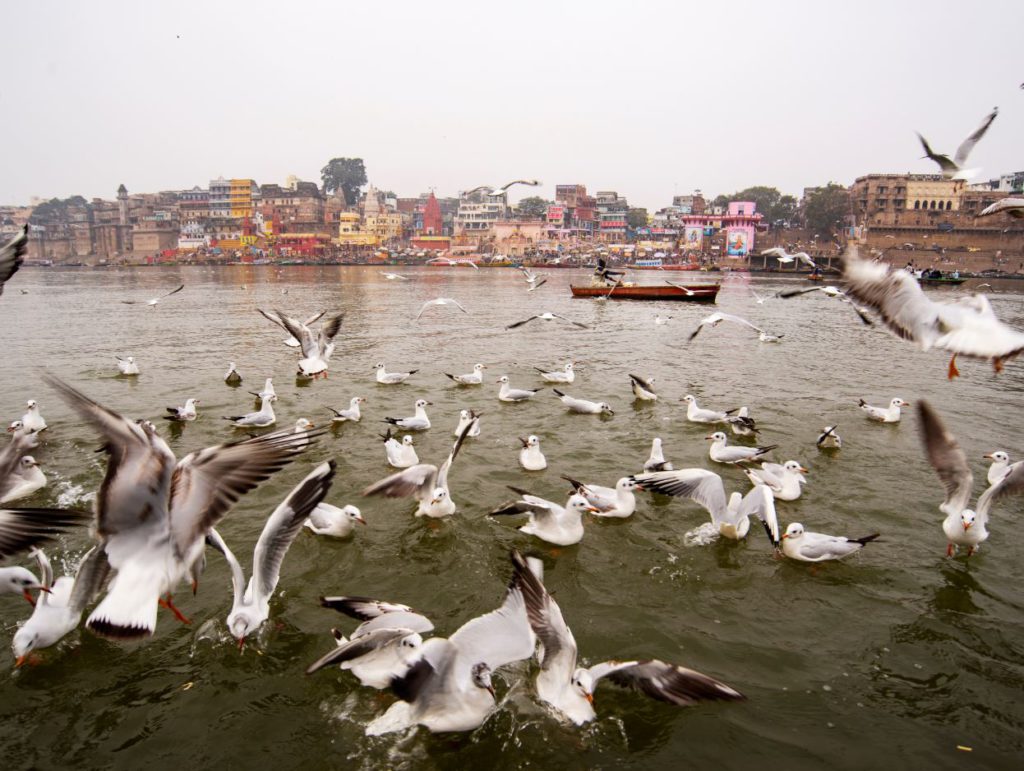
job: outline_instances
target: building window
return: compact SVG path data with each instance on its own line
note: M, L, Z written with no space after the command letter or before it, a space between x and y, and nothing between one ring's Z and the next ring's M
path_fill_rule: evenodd
M919 200L915 200L914 204L914 208L915 210L920 209L920 202Z
M952 202L951 200L947 200L946 205L946 207L945 207L947 211L950 211L952 207Z

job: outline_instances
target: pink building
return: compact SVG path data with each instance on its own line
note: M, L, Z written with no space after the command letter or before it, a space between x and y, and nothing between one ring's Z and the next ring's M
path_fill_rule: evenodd
M703 228L705 233L710 229L726 231L725 254L731 257L745 257L753 251L756 229L762 218L762 214L756 213L756 202L733 201L728 204L727 213L722 215L700 214L681 215L681 219L688 233L693 228Z

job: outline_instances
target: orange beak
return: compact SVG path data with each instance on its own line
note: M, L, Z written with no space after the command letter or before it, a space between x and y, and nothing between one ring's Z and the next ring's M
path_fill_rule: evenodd
M24 664L28 657L27 655L17 656L15 663L15 668L20 668Z
M786 538L790 537L788 533L784 533L782 536L782 539L786 539Z
M963 526L965 531L967 530L971 527L973 523L967 522L968 523L964 523Z
M35 606L36 602L35 598L30 594L29 590L25 589L23 592L23 597L33 606Z
M801 466L798 470L802 473L805 474L809 474L809 470Z
M584 696L588 702L593 706L594 700L593 694L587 693L585 693Z
M244 636L238 638L238 650L241 651L243 650L245 642L245 637Z
M991 453L981 456L985 459L993 459L993 457Z

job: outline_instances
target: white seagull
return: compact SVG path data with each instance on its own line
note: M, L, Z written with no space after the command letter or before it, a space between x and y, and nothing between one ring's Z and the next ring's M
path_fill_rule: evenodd
M652 440L652 444L650 454L643 467L645 472L665 471L669 471L673 470L673 465L665 459L662 446L662 440L656 437Z
M384 495L388 497L415 497L418 503L415 516L426 516L436 518L449 516L455 513L456 505L452 498L448 484L448 474L453 463L473 424L471 423L457 439L449 455L440 468L431 464L419 464L389 476L364 489L362 495Z
M366 521L357 507L350 504L340 508L327 503L321 502L310 513L303 525L315 534L340 538L346 538L352 535L356 524L366 525Z
M499 400L505 402L521 402L531 399L536 393L543 389L520 389L512 388L509 383L509 379L506 374L494 381L501 384L498 395Z
M362 622L347 639L338 629L331 630L337 646L306 669L309 675L327 666L338 664L341 670L349 670L363 685L378 689L388 688L394 679L404 676L411 665L417 661L423 641L422 635L433 630L434 625L428 618L404 605L356 596L333 596L320 598L321 605L345 614Z
M96 500L96 530L105 559L116 573L106 594L87 620L87 627L98 633L117 638L142 637L155 631L158 601L187 622L171 601L171 593L180 582L202 558L205 536L240 497L291 461L308 441L308 435L283 431L201 450L178 460L149 421L133 422L102 406L56 378L44 376L78 414L103 436L108 468Z
M119 371L122 376L135 376L140 374L139 368L133 356L128 356L127 358L117 357Z
M403 382L420 370L411 370L407 372L396 372L388 373L383 362L375 364L376 376L376 382L382 384L398 384Z
M317 313L311 316L302 322L306 327L310 326L320 319L326 312L325 310ZM293 336L290 336L282 342L287 346L293 348L299 348L301 345L300 341Z
M851 248L844 259L844 274L849 295L878 312L886 326L897 336L915 343L924 351L936 348L952 352L947 375L951 379L959 374L955 365L956 355L962 355L991 361L996 372L1000 372L1005 361L1024 352L1024 333L1011 328L997 319L986 297L980 294L937 302L929 299L913 276L903 269L894 270L882 263L874 263L859 259L855 248Z
M328 409L333 413L332 423L355 422L359 422L361 418L361 414L360 405L367 400L363 397L358 396L350 398L350 405L348 409L338 410L329 407Z
M507 325L505 328L507 330L519 327L532 321L537 319L547 321L551 321L558 319L565 321L572 324L577 327L585 329L590 329L587 325L577 322L555 313L545 312L545 313L534 315L524 320Z
M185 285L181 284L176 288L171 291L159 296L146 301L124 300L120 301L124 304L144 304L151 307L158 305L160 301L183 290Z
M764 485L770 488L776 500L790 501L798 499L802 493L802 487L806 482L805 474L810 472L797 461L790 460L782 464L770 463L766 462L761 464L761 469L743 469L749 480L756 485Z
M734 491L727 500L721 476L711 471L698 468L685 469L639 474L632 477L639 489L677 497L689 498L706 509L711 516L711 522L719 535L734 540L744 539L749 531L751 516L755 516L763 525L772 543L777 547L780 541L780 530L771 489L762 485L756 485L744 495Z
M735 435L744 436L756 435L758 431L755 420L749 416L748 407L744 406L737 411L735 415L728 416L725 421L729 424L731 430Z
M688 393L682 400L687 403L687 419L692 422L704 424L729 422L731 413L737 412L737 408L725 411L718 411L700 408L695 397Z
M709 457L716 462L727 464L734 464L742 462L757 460L777 447L777 445L771 445L760 447L727 446L727 436L722 432L716 432L704 438L712 442L709 450Z
M26 223L20 232L0 247L0 295L2 295L5 284L23 264L28 247L28 227Z
M428 308L436 306L454 306L464 313L468 313L464 307L456 300L449 298L437 298L425 302L414 320L418 321L419 319Z
M396 439L389 428L384 435L380 435L384 441L387 463L395 468L407 468L418 464L419 460L413 445L413 438L409 435L403 436L401 442Z
M952 160L945 154L934 153L925 139L919 132L917 135L926 154L924 157L936 162L939 166L943 177L947 179L969 179L976 173L977 169L964 169L963 165L966 161L968 156L976 144L984 135L998 114L998 108L993 108L992 112L987 115L979 127L960 144Z
M444 373L444 375L459 385L478 385L483 383L483 371L487 367L479 363L474 365L473 372L467 374L457 375L452 375L448 373Z
M878 538L878 533L854 539L808 531L799 523L790 523L782 537L782 551L785 556L798 561L809 562L818 562L842 559L863 549L866 544Z
M418 399L414 405L414 415L409 417L401 418L384 417L384 421L403 429L420 431L429 429L432 426L425 410L425 406L432 406L432 403L422 399Z
M645 378L632 374L628 374L631 381L631 387L634 395L637 400L646 401L654 401L658 398L653 389L654 377Z
M594 513L595 509L584 497L575 493L570 496L565 506L537 497L519 488L508 486L522 498L505 504L495 510L490 512L488 516L513 516L527 514L530 522L519 528L520 532L535 536L547 542L560 546L568 546L581 542L584 532L582 520L583 513L588 512Z
M188 422L196 420L197 416L196 406L200 403L200 399L188 398L183 407L167 407L166 410L168 414L161 417L167 420L177 422Z
M23 455L14 468L4 479L0 479L0 504L5 504L28 496L43 488L47 483L47 479L44 473L40 470L38 463L32 455Z
M327 319L320 327L315 336L309 326L276 310L269 312L257 309L267 319L278 324L300 342L302 357L298 363L298 376L316 379L320 377L326 378L330 357L334 349L334 338L340 330L344 317L344 313L339 313Z
M983 457L992 461L987 473L987 480L990 485L993 485L1000 481L1007 474L1011 467L1009 454L1004 451L994 451L994 452L986 454Z
M614 412L608 403L591 401L570 396L557 389L553 389L554 393L567 408L569 412L581 414L597 414L614 415Z
M472 410L462 409L460 413L459 421L453 433L456 436L460 436L467 425L475 421L473 426L467 436L470 437L475 437L479 436L481 431L479 419L482 413L478 413Z
M403 275L389 272L386 272L382 274L385 279L390 281L399 280L409 280L408 277Z
M240 563L216 530L212 528L207 536L209 543L223 554L231 569L233 594L233 606L227 618L228 629L241 648L247 636L259 629L269 617L269 602L278 584L283 559L310 514L320 503L331 487L336 463L332 460L319 465L296 486L268 518L255 547L252 565L252 575L247 584Z
M634 513L636 505L635 495L632 490L637 489L637 483L630 477L625 477L618 479L614 488L597 485L587 485L562 474L562 478L570 483L576 493L584 497L591 506L596 510L591 512L598 516L616 518L628 518Z
M876 407L868 404L861 398L858 403L860 407L867 415L869 419L877 422L890 423L895 423L900 421L901 417L901 408L910 406L909 403L897 397L892 399L888 408Z
M698 326L689 336L688 340L692 341L705 327L713 328L723 321L733 322L750 328L757 332L764 341L769 341L768 338L775 338L779 336L768 335L763 329L740 317L730 314L720 312L716 312L701 320Z
M259 428L268 427L276 423L276 416L273 410L272 403L277 400L277 396L269 396L261 399L261 405L258 411L238 416L222 416L222 419L230 421L238 428Z
M990 216L1001 213L1005 213L1016 219L1024 218L1024 198L1007 197L990 205L981 211L977 216L978 218Z
M531 471L538 471L547 468L547 462L543 453L540 448L540 439L535 435L531 435L524 439L519 437L522 447L518 456L520 465L526 470Z
M761 252L760 256L775 256L780 264L788 264L793 263L797 260L813 268L817 266L814 260L805 252L801 252L790 254L782 247L774 247Z
M258 399L262 399L269 396L276 397L276 392L271 378L267 378L264 386L262 390L258 392L249 392L250 394Z
M21 422L24 430L28 432L40 432L46 430L47 425L39 410L37 402L33 399L27 400L27 412L21 417Z
M722 682L693 670L654 659L642 660L609 660L587 667L578 667L578 648L572 632L564 620L560 607L528 567L521 569L523 578L520 585L525 601L528 620L539 642L537 655L540 671L536 679L537 696L576 725L582 725L595 719L594 692L602 678L622 687L638 690L653 699L678 706L688 706L701 701L716 700L738 701L746 699L741 693Z
M572 384L575 379L574 362L568 362L562 370L546 371L536 367L533 368L540 373L542 378L547 382L566 384Z

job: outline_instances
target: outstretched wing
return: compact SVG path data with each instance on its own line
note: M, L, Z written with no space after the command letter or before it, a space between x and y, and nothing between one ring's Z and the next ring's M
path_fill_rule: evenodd
M980 497L977 506L977 514L986 522L992 504L1001 497L1010 494L1020 494L1024 489L1024 464L1019 462L1013 464L999 481L987 489Z
M524 320L516 322L510 324L505 327L506 330L516 328L521 326L539 317L540 316L534 315Z
M362 491L362 496L381 495L388 497L408 497L413 496L419 499L431 495L436 483L438 471L437 467L431 464L417 464L387 477L369 486Z
M958 165L951 160L947 155L934 153L925 139L920 133L916 132L927 158L937 163L944 173L955 174L959 169Z
M778 547L781 540L780 528L774 502L774 495L770 487L763 485L756 485L743 497L738 510L738 520L751 516L756 516L763 524L768 535L774 546Z
M529 624L542 646L538 656L541 669L550 670L556 667L564 673L564 680L568 681L575 670L578 652L577 644L571 631L564 620L559 606L547 591L539 578L529 567L518 551L512 550L512 559L515 570L513 581L518 585L523 595Z
M440 468L437 477L437 486L447 488L448 484L447 477L451 466L465 440L478 423L478 419L475 415L466 425L454 444L451 452Z
M697 468L655 472L635 475L631 478L643 489L677 497L686 497L699 504L707 510L716 524L727 516L727 503L722 480L719 475L709 470Z
M979 127L961 143L954 156L954 162L958 167L962 167L971 151L977 143L983 137L998 114L998 108L996 108L986 116Z
M339 313L330 318L321 325L317 339L320 352L323 352L339 331L344 318L345 313Z
M939 509L947 514L959 514L968 506L973 486L973 477L964 452L960 447L955 437L948 431L937 413L926 400L921 399L917 405L922 438L927 458L941 480L946 492L946 497Z
M23 264L28 244L28 225L24 225L22 231L0 248L0 295L2 295L5 284Z
M556 318L564 320L580 328L589 329L587 325L574 321L558 314L551 314Z
M13 508L0 508L0 558L16 554L50 540L71 526L85 522L92 516L88 513L72 510L50 509Z
M186 285L182 284L170 292L160 296L159 299L163 299L179 292L183 290Z
M745 701L745 696L726 684L694 670L654 659L640 662L604 662L590 667L588 671L595 682L604 677L617 685L637 690L654 699L680 706L688 706L701 701L716 700Z

